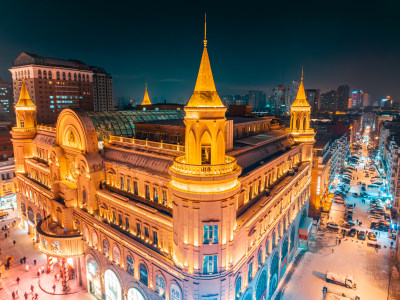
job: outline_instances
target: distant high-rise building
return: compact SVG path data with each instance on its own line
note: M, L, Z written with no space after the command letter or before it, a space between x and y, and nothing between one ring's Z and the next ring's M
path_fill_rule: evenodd
M13 94L11 84L8 82L0 80L0 119L2 115L3 116L8 117L10 118L13 113Z
M248 98L248 105L252 106L253 110L257 110L265 108L266 104L266 94L262 91L257 91L251 90L253 91L249 91Z
M338 87L337 98L337 104L336 109L339 111L346 111L349 107L349 99L350 89L348 85L342 85Z
M324 111L335 111L336 109L337 98L337 94L336 90L332 90L328 92L321 94L320 109Z
M363 106L363 104L364 92L361 90L354 90L356 91L352 91L351 96L351 107L354 108L358 108ZM368 100L368 97L367 98Z
M320 107L321 96L320 95L320 90L318 89L307 89L305 90L306 94L306 97L311 107L311 114L314 114L319 111Z
M287 110L286 107L286 87L283 85L278 85L277 87L272 90L272 94L268 97L268 103L269 109L271 113L277 116L283 116Z
M90 67L93 72L93 93L94 111L109 111L115 109L115 104L113 100L113 85L112 76L106 72L103 68L94 67Z
M18 100L22 82L24 78L30 97L37 107L37 121L40 123L52 123L56 122L58 115L62 110L67 108L76 109L82 109L88 111L99 110L104 111L114 107L112 95L112 82L111 75L105 73L104 69L87 65L80 61L68 59L68 60L44 57L33 54L22 52L14 62L13 67L9 70L12 74L14 93L14 98Z
M370 96L369 94L365 92L363 95L362 102L362 106L364 107L369 105L370 100Z
M289 85L286 92L286 96L285 113L287 113L287 115L290 111L290 106L292 105L296 98L298 91L300 83L301 82L296 81L292 81Z

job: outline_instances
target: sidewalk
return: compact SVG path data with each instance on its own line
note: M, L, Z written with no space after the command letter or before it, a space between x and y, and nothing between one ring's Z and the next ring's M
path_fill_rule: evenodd
M46 266L46 256L39 249L38 244L33 245L32 241L33 237L28 235L26 229L21 229L18 221L16 226L10 229L10 236L6 239L3 234L0 234L0 246L1 250L0 261L1 265L0 270L1 275L0 282L3 288L0 292L0 300L12 300L12 292L19 291L19 299L24 299L24 293L28 293L28 299L32 299L31 286L34 286L34 293L38 293L38 299L47 299L52 300L67 299L88 300L93 298L84 290L70 289L76 292L72 294L61 295L61 281L58 282L55 295L53 292L52 287L54 283L54 272L49 274L42 275L48 277L44 277L40 280L43 290L39 285L39 281L37 275L38 270L42 265ZM9 270L5 270L4 265L7 256L14 256L13 262ZM19 262L25 256L26 258L26 265ZM0 222L0 228L4 226L5 222ZM15 247L12 245L14 240L17 242ZM18 285L16 280L19 276L20 281ZM5 221L12 223L12 218ZM27 264L30 270L26 271ZM76 280L71 280L72 285ZM36 266L33 264L36 259Z

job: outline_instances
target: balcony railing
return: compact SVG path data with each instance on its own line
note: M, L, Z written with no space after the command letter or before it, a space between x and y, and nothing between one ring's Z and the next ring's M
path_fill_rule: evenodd
M235 169L236 165L236 159L229 156L225 156L225 164L217 165L193 165L185 163L185 156L181 156L176 158L175 158L172 169L180 173L191 175L203 175L208 176L226 174L231 172Z
M52 126L44 125L39 125L38 124L37 129L43 131L54 132L54 133L56 132L56 128Z
M185 146L177 144L169 144L161 142L157 142L132 138L121 137L115 136L110 136L109 142L112 144L120 144L124 146L130 146L135 145L153 148L163 149L172 151L185 152Z
M32 132L36 131L36 128L34 127L28 128L24 128L14 127L13 126L12 131L17 132Z

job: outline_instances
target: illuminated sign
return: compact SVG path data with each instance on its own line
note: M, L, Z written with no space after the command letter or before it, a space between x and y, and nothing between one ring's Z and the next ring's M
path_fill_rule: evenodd
M321 178L319 175L317 182L317 191L316 192L318 196L320 193L321 179Z

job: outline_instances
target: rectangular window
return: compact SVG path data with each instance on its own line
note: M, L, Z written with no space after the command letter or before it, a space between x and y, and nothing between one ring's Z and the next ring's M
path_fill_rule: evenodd
M167 194L167 190L163 189L162 193L163 199L163 204L167 206L168 205Z
M204 225L204 236L203 243L206 244L212 243L214 244L218 243L218 225Z
M153 244L157 246L158 246L158 236L157 231L153 231Z
M115 211L112 211L113 223L116 223L116 215Z
M145 185L145 198L148 200L150 200L150 190L149 185Z
M128 232L130 229L129 219L127 216L125 219L125 227Z
M121 175L120 179L121 183L120 181L120 187L123 191L124 187L124 179Z
M141 235L141 227L140 223L135 224L138 226L136 226L137 228L137 236L140 237Z
M122 214L119 214L118 217L118 225L121 225L122 227Z
M146 225L145 227L145 237L148 238L149 238L149 229Z
M157 188L154 187L153 190L153 201L157 203L158 203L158 193Z
M217 255L205 255L203 259L203 272L204 274L208 274L217 273Z
M130 179L127 179L127 191L130 192L131 192Z
M137 181L132 182L134 183L134 194L137 195L138 195L138 185Z

